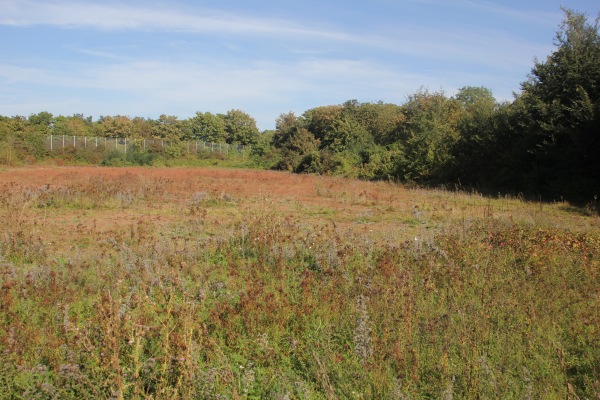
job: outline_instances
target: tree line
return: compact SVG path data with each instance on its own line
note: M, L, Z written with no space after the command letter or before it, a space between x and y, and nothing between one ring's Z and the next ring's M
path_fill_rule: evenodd
M71 116L54 116L46 111L31 115L27 118L19 116L9 118L0 116L4 133L24 131L28 133L33 133L75 136L94 136L114 138L115 137L137 139L145 138L160 139L171 141L202 140L210 142L249 145L255 144L258 140L259 132L255 120L248 114L240 110L231 110L224 114L214 114L197 112L194 117L182 120L175 116L167 115L161 115L157 120L138 117L131 118L127 116L101 116L97 121L93 121L91 117L86 117L82 114L75 114Z
M529 76L512 102L498 102L486 87L463 87L452 97L441 91L420 90L410 95L403 105L349 101L341 105L318 107L297 116L292 113L280 115L272 143L281 153L280 168L299 172L338 173L370 179L391 179L422 184L459 185L493 193L500 191L547 197L589 200L600 194L600 41L597 18L592 25L584 14L565 9L565 18L555 38L556 50L543 61L536 60Z
M405 104L365 103L351 100L339 105L328 105L310 109L299 115L284 113L277 118L275 131L259 132L254 119L243 111L231 110L224 114L198 113L192 118L181 120L174 116L163 115L157 120L120 116L102 117L95 121L80 115L55 117L44 111L27 117L0 117L0 141L18 136L26 143L33 133L139 138L159 138L169 140L201 140L253 146L253 156L265 159L270 167L302 173L336 174L367 179L386 179L419 184L470 187L489 192L501 191L548 197L589 200L600 193L600 38L597 18L590 24L586 15L564 8L565 17L555 37L556 49L543 61L536 60L530 74L512 101L497 102L489 88L465 86L452 96L423 88L408 96Z

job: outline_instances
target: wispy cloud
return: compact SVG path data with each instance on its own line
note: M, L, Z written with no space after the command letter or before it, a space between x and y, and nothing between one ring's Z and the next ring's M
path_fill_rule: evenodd
M514 7L510 7L500 4L484 0L457 0L461 3L468 7L496 15L502 15L509 18L532 22L535 23L555 26L556 22L560 20L561 16L560 10L558 9L554 12L550 12L539 10L535 10L533 7L528 10L518 9Z
M352 36L341 32L319 29L300 25L293 21L281 19L261 18L225 12L217 9L199 8L182 9L146 6L139 7L116 3L103 3L64 1L6 0L0 2L4 11L0 15L0 24L15 26L48 25L69 28L90 28L106 30L164 30L196 33L251 34L278 34L317 37L334 40L353 40Z
M406 71L389 69L371 62L346 60L321 60L313 59L292 64L286 63L265 62L244 66L237 66L197 63L173 63L150 61L138 61L109 64L104 66L84 65L67 70L60 68L42 70L22 68L9 65L0 65L0 71L22 87L55 87L70 91L72 98L99 98L108 95L112 100L108 103L101 104L81 102L73 112L81 112L96 116L121 113L125 110L144 116L156 116L170 110L181 117L192 116L195 111L223 112L232 108L241 108L261 119L259 123L263 127L271 126L276 116L272 111L264 112L275 104L279 104L283 113L288 107L298 112L321 104L315 102L316 95L326 103L342 102L351 98L359 98L365 101L383 100L401 102L405 93L418 88L417 82L423 82L426 77ZM55 91L49 90L42 96L52 96ZM324 95L323 90L326 86L329 93ZM53 103L49 97L46 103ZM20 113L19 108L12 113ZM87 96L86 92L95 93Z
M66 28L88 28L104 30L127 30L184 32L198 34L229 35L244 37L251 35L266 36L275 43L294 39L298 45L297 52L327 53L335 46L336 50L350 49L355 46L393 53L437 59L459 58L470 62L486 64L490 66L512 68L523 54L536 55L548 48L540 49L539 45L525 41L521 38L512 38L504 33L482 29L476 36L457 27L450 31L410 24L404 24L393 30L352 33L343 30L311 26L296 20L261 18L225 12L216 9L198 8L184 9L180 8L138 7L123 4L65 1L3 0L4 11L0 15L0 24L16 26L48 25ZM491 12L518 13L509 8L475 0L456 0L466 6L484 8ZM111 55L87 48L87 54L106 57ZM529 56L528 61L534 56Z
M558 8L553 13L535 8L535 3L527 2L522 3L528 7L527 11L520 7L512 7L496 2L485 0L403 0L410 2L424 4L441 7L461 7L479 11L496 16L502 16L514 20L528 21L533 23L550 25L554 26L560 18L561 14Z

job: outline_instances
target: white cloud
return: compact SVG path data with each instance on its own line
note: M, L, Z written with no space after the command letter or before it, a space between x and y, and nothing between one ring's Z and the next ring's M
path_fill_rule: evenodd
M468 9L477 10L496 16L503 16L513 20L520 20L532 23L556 26L556 21L560 20L561 14L557 2L557 7L555 12L551 12L535 9L535 2L523 2L523 6L528 7L527 11L521 7L511 7L495 2L484 0L404 0L414 3L429 4L435 7L452 7L461 6ZM548 5L547 0L543 0L546 8ZM390 0L394 2L399 0Z
M352 41L357 39L346 33L312 28L301 25L289 20L261 18L223 12L216 9L196 8L187 10L145 7L138 7L121 4L63 1L5 0L0 3L3 9L0 19L0 24L15 26L48 25L63 27L86 28L109 30L159 30L200 33L244 34L267 35L306 36L323 39Z
M514 8L484 0L459 0L459 2L474 9L478 9L494 15L503 15L512 19L516 19L526 21L533 23L556 26L557 21L561 21L561 14L558 7L555 12L550 12L532 9L527 10Z
M416 89L415 82L422 81L425 77L403 72L396 72L370 62L346 60L310 60L293 64L266 62L250 65L246 67L198 63L173 63L150 61L140 61L117 63L101 66L89 66L81 65L73 69L32 70L6 65L0 65L3 76L25 87L36 87L38 97L47 99L45 104L53 104L52 98L56 95L55 87L61 88L62 105L70 105L70 109L62 109L54 103L55 113L71 114L77 112L93 115L125 114L156 117L162 113L171 113L183 118L192 116L195 111L224 112L232 108L241 108L253 115L261 115L259 123L261 127L270 127L279 113L292 109L298 113L316 106L358 98L367 101L394 98L401 102L406 91ZM3 109L16 113L22 113L24 103L19 106L4 105ZM72 100L77 98L94 99L85 101L75 104ZM108 97L112 101L106 102L100 100ZM31 112L48 108L40 107Z
M518 38L506 37L505 33L482 30L475 36L458 28L448 31L443 31L430 26L402 25L394 31L369 33L349 33L342 30L316 28L291 20L260 18L223 12L215 9L204 9L196 8L188 10L141 7L108 3L39 1L31 0L4 0L2 6L4 10L0 16L0 24L21 26L40 25L49 25L67 28L90 28L106 30L139 30L146 31L159 30L200 34L223 34L243 37L247 35L265 35L275 42L293 39L300 40L298 52L316 52L331 48L331 43L343 46L357 46L403 54L435 58L457 57L498 66L505 65L507 60L519 59L515 55L536 53L538 46ZM510 14L511 9L481 1L461 0L460 2L476 7L486 7L492 11L501 10ZM507 57L509 51L512 57Z

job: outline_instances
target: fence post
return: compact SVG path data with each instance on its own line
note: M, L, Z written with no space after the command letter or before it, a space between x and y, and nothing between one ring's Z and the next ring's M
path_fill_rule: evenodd
M74 135L73 138L73 147L76 148L76 140Z
M125 153L127 153L127 138L124 138Z
M51 135L50 146L50 150L52 153L53 149L53 136L51 133L50 137Z
M87 148L87 136L84 136L84 148Z
M97 149L98 145L98 137L95 137L95 146Z
M65 143L65 135L62 135L62 147L64 151Z

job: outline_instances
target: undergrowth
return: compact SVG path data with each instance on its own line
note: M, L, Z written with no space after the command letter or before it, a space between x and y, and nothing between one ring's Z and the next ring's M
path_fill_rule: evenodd
M454 224L410 240L380 239L347 232L331 223L310 223L265 209L251 213L219 235L208 235L199 219L212 207L236 207L235 199L197 193L180 219L168 227L134 225L128 230L92 233L95 246L58 252L44 241L44 224L25 216L32 209L79 207L118 207L163 201L160 182L136 182L130 177L118 181L96 179L85 186L56 189L5 187L0 201L3 229L0 250L0 398L114 399L127 398L392 398L597 398L600 394L600 234L545 227L487 215L467 225Z

